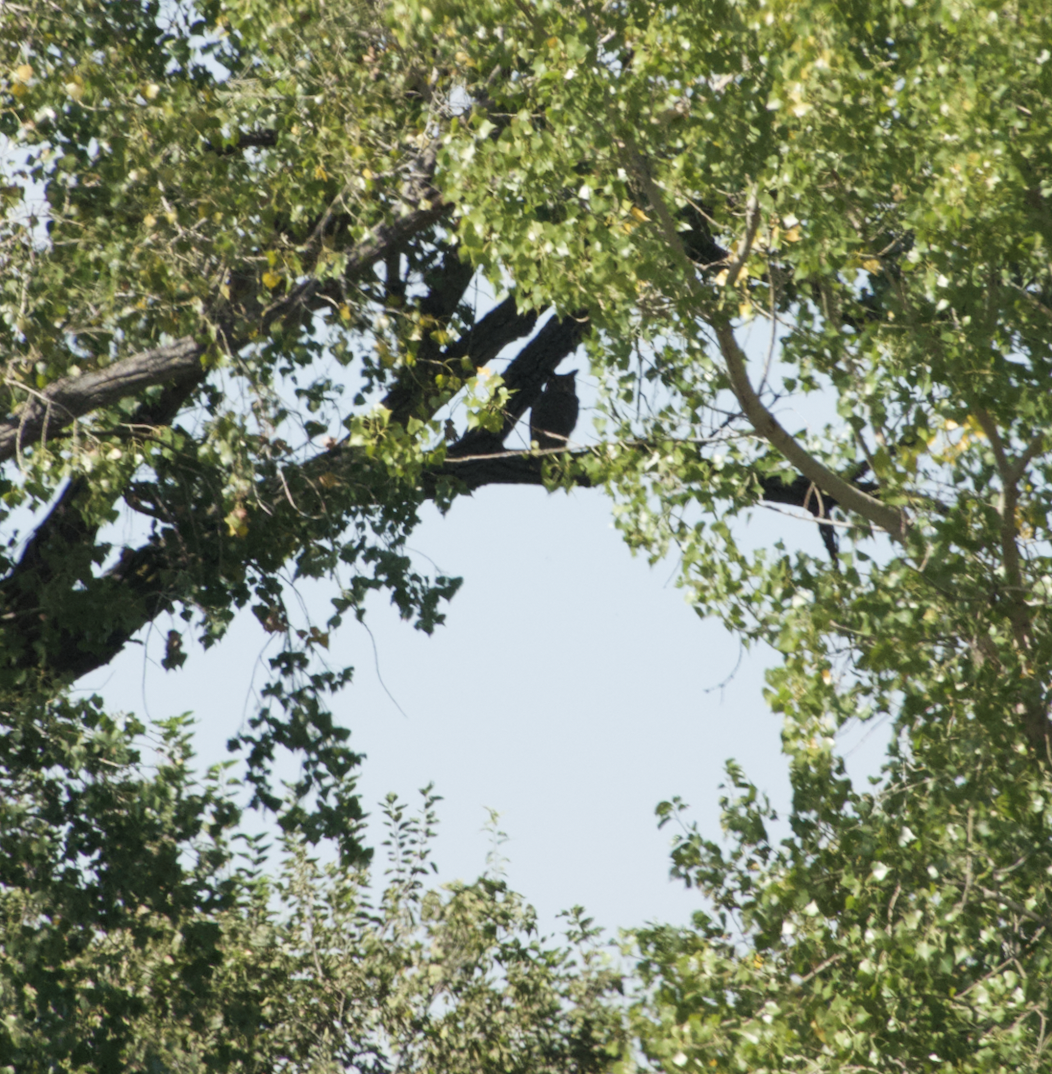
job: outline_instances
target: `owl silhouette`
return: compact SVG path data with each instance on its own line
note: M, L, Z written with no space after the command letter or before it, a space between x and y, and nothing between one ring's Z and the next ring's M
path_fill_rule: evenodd
M533 404L530 421L530 437L541 449L566 448L568 439L576 424L579 412L579 404L575 388L575 378L577 370L564 374L550 374L542 392Z

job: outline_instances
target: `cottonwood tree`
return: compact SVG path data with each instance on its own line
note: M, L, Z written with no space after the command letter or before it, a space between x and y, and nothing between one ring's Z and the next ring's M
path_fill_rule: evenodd
M38 511L25 545L11 544L3 586L3 680L23 766L43 737L82 734L84 714L55 699L73 678L106 662L143 626L172 611L216 639L241 605L289 640L244 747L259 800L278 808L266 765L278 745L305 752L305 775L283 821L311 836L354 832L353 755L322 701L350 672L318 670L309 657L329 629L294 629L276 572L341 578L332 627L378 587L425 630L436 625L456 582L418 573L403 550L419 504L498 482L569 482L607 488L629 543L655 557L674 547L697 610L784 654L767 687L782 714L796 789L792 839L773 849L742 776L743 806L728 800L728 825L740 837L730 858L688 828L675 867L709 894L718 913L692 931L643 937L654 992L638 1008L639 1037L652 1060L679 1068L992 1069L1041 1064L1047 1010L1049 679L1049 443L1052 26L1041 4L760 2L552 3L79 5L69 10L33 3L5 10L4 128L14 161L3 250L9 509ZM550 457L503 449L512 428L561 359L583 344L600 390L599 445ZM878 797L849 790L832 755L832 734L848 719L893 718L897 752ZM762 498L815 516L826 547L796 552L741 543L748 514ZM822 392L836 417L806 434L789 426L783 399ZM545 317L541 331L511 359L496 390L479 371ZM144 519L139 543L116 547L103 526L122 510ZM479 272L508 297L479 317L465 301ZM767 362L745 357L746 324L769 331ZM167 662L183 659L178 630L171 632Z
M448 143L443 160L458 189L463 243L481 263L503 267L534 299L588 307L611 393L607 474L629 539L653 553L677 546L696 605L785 655L767 680L771 706L783 712L794 788L790 838L775 846L759 792L732 766L723 847L687 825L674 852L674 872L709 897L692 930L652 929L639 933L647 993L633 1014L645 1054L663 1069L985 1070L1047 1067L1049 995L1049 441L1052 303L1049 268L1051 21L1037 4L696 4L676 5L436 5L436 17L413 24L462 52L493 106ZM843 539L837 558L742 548L737 520L774 475L837 508ZM848 718L892 716L898 729L883 787L869 795L852 789L833 753L833 734ZM838 414L820 434L800 435L778 418L779 394L829 392ZM774 322L777 366L748 362L741 341L746 321ZM648 381L672 399L643 423L645 446L624 450L638 430L631 407ZM725 254L698 242L699 218Z

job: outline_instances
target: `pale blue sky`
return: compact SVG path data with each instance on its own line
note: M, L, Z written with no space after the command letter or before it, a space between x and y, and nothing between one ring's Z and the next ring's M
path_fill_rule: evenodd
M712 621L701 622L674 584L674 563L652 567L632 556L610 523L610 501L595 489L553 493L530 487L492 487L457 501L445 518L429 506L410 548L466 582L449 607L447 623L429 638L402 622L382 597L372 602L366 628L350 620L333 638L333 660L356 665L356 682L336 699L334 713L353 732L352 745L367 755L358 783L368 809L392 789L408 800L428 781L444 796L436 855L442 880L475 878L483 869L490 839L483 830L487 807L500 811L509 882L536 906L547 929L559 911L579 903L611 930L657 920L687 923L699 897L667 879L670 830L657 831L653 807L663 798L682 795L709 836L718 836L718 788L726 758L734 757L781 810L789 803L786 764L780 753L780 722L762 700L763 669L772 654L745 653L733 679L720 689L739 659L738 642ZM252 707L252 682L263 680L259 662L267 637L247 613L220 646L205 654L196 646L182 671L167 673L158 665L166 622L153 632L150 657L134 644L112 665L78 685L99 688L111 705L157 718L192 709L200 721L198 740L202 762L224 758L224 744ZM815 527L757 508L753 523L756 540L784 539L822 552ZM843 740L855 774L877 771L886 734L863 728ZM324 620L330 593L320 584L303 593L317 620Z

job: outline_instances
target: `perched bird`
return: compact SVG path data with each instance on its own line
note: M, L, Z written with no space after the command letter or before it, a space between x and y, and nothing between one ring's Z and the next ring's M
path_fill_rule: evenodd
M565 448L570 434L576 425L579 411L579 404L575 388L575 378L577 370L564 374L550 374L544 389L533 405L530 421L530 438L542 449Z

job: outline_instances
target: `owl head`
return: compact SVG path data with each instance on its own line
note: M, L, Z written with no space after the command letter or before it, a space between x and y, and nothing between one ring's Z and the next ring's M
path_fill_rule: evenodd
M546 390L550 392L571 394L575 394L575 378L578 370L574 370L564 374L550 374L546 383Z

